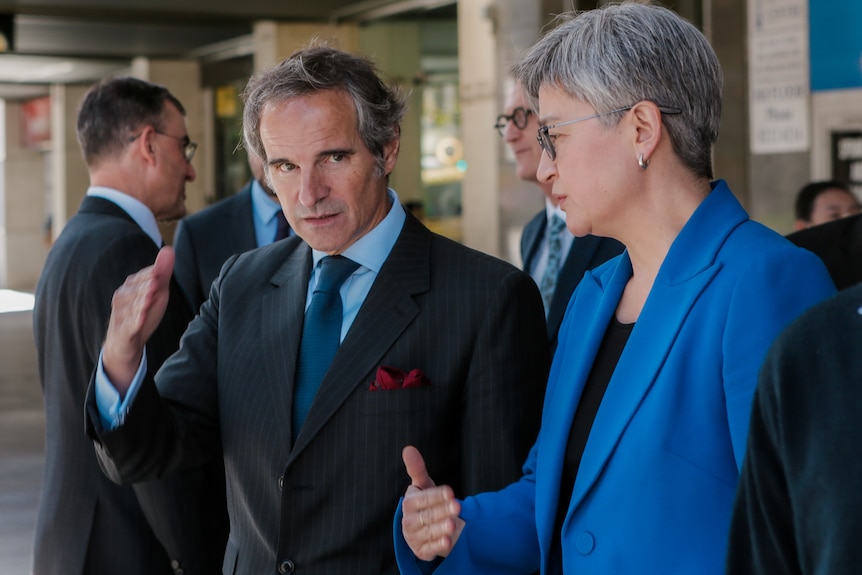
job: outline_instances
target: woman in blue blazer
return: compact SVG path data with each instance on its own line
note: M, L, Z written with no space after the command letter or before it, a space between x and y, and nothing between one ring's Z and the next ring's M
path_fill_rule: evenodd
M457 501L449 487L435 487L418 451L408 446L403 455L411 481L395 522L396 550L402 573L541 573L666 575L723 573L732 504L744 452L756 376L769 345L785 325L807 308L835 291L821 261L748 217L723 180L712 181L711 148L718 136L722 77L717 58L701 32L671 11L655 6L626 2L583 13L560 24L532 49L518 69L519 78L538 106L543 157L536 176L552 185L574 235L592 234L617 238L627 251L584 277L568 306L548 384L541 431L524 467L524 478L503 490Z

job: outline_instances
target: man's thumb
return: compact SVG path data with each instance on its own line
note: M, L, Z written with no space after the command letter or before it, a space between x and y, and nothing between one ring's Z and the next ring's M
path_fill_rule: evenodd
M164 246L159 251L154 264L154 271L157 278L159 278L160 283L167 285L169 282L173 271L175 256L173 249L169 246Z
M427 489L435 486L435 484L428 475L424 460L419 451L414 446L405 446L402 452L402 456L407 472L411 479L412 485L421 489Z

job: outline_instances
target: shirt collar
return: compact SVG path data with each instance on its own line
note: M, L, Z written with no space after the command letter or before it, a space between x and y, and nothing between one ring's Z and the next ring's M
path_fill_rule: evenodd
M267 192L263 188L256 179L252 179L251 186L251 196L252 208L255 214L262 222L267 223L273 219L281 208L279 201L273 201L273 197Z
M104 199L113 203L125 211L135 222L153 241L160 248L163 242L157 221L151 210L144 204L137 199L121 191L111 188L100 186L90 186L87 191L87 196L98 197Z

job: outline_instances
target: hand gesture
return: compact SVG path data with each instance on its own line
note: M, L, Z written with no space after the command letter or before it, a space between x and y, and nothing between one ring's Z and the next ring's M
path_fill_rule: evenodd
M174 262L174 253L171 247L164 247L160 251L154 264L128 276L124 283L115 291L112 300L112 311L103 348L102 360L105 373L123 397L140 364L145 344L160 323L166 309L169 298L169 288Z
M407 543L417 558L427 561L433 560L438 556L446 557L455 545L465 524L459 516L460 505L449 486L436 487L427 472L424 460L416 447L408 446L402 450L402 457L412 484L407 488L402 505L403 516L402 523L402 532Z

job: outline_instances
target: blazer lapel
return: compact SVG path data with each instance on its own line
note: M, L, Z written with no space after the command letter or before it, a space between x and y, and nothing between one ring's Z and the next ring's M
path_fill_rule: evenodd
M732 230L749 218L723 182L719 182L690 218L670 248L622 355L612 376L594 421L580 464L566 521L570 520L572 514L596 482L630 421L657 378L689 311L720 269L720 264L715 263L716 255ZM593 329L590 340L595 346L591 348L589 366L581 365L581 377L588 373L595 355L596 339L604 336ZM615 308L623 291L609 290L606 296ZM568 406L571 411L566 429L570 429L576 401ZM565 438L556 446L559 454L564 454ZM600 310L606 312L612 306L603 300ZM615 281L621 270L618 265ZM584 379L578 379L582 388Z
M280 435L284 437L292 437L291 420L295 373L305 309L305 303L312 262L311 249L303 242L297 242L297 247L289 253L270 281L274 288L265 293L262 299L260 323L261 339L263 343L264 357L274 365L274 373L266 381L274 410L282 415L273 419L278 422Z
M430 289L430 232L409 214L404 228L366 298L323 380L291 454L291 460L311 441L358 386L367 386L385 353L394 345L420 311L413 297Z
M536 477L537 484L536 491L539 502L536 507L537 527L540 541L545 550L549 549L559 498L560 483L568 437L582 392L599 346L623 291L632 273L628 256L625 252L604 285L599 278L589 271L580 283L578 296L570 312L571 316L580 318L576 327L570 322L563 326L549 377L549 383L543 413L542 429L540 433Z
M656 284L653 288L614 372L596 415L579 468L575 484L569 513L578 506L598 477L633 416L656 379L686 316L699 295L718 271L718 266L711 266L682 283L674 285L662 285Z

